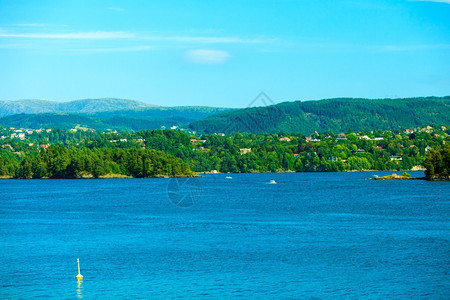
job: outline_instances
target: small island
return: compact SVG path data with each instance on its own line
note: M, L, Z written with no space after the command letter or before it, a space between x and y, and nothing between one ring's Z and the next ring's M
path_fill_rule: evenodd
M401 176L394 173L392 175L382 176L380 177L376 175L370 179L375 180L418 180L442 181L450 181L450 144L443 144L443 145L431 148L429 150L425 159L425 177L411 177L410 173L404 172Z
M409 173L405 172L401 175L397 175L399 174L394 173L391 175L383 176L379 177L378 175L374 175L374 177L370 179L375 180L421 180L426 178L424 177L411 177L411 175Z

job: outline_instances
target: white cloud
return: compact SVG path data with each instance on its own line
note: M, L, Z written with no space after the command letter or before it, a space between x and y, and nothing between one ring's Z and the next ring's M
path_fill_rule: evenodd
M20 23L18 24L13 24L13 26L24 27L68 27L67 25L61 24L57 24L39 23Z
M199 64L214 65L223 63L227 61L231 56L228 52L220 50L200 49L194 50L189 50L185 52L185 56L187 60L192 63Z
M89 31L71 32L64 30L44 30L46 27L39 24L28 24L38 29L38 32L34 32L23 26L24 30L3 30L0 27L0 48L32 50L85 54L116 52L147 51L159 48L173 48L190 49L195 48L199 49L185 52L185 58L192 63L213 65L223 63L230 58L229 52L217 50L207 50L212 45L267 45L273 43L277 39L245 38L234 36L212 36L190 35L159 35L146 32L118 31Z
M420 50L441 49L450 49L450 45L448 44L425 44L423 45L386 45L379 47L378 48L383 51L412 51Z
M82 49L74 49L69 51L70 52L83 53L104 53L125 52L133 52L144 51L148 51L153 49L153 47L149 46L134 46L130 47L118 47L102 48Z
M268 39L252 38L248 39L237 37L198 36L167 36L151 35L143 33L138 33L122 31L100 31L78 32L56 33L21 33L9 32L0 30L0 38L11 38L34 39L83 39L87 40L124 39L145 40L159 42L191 43L214 44L255 44L270 43L276 41L276 39Z
M91 40L114 39L129 39L135 37L136 35L132 33L119 31L117 32L108 32L104 31L88 32L66 33L11 33L0 31L0 38L17 38L40 39L86 39Z
M430 2L445 3L450 4L450 0L410 0L408 1L421 2Z
M26 27L43 27L47 26L47 24L41 23L23 23L19 24L14 24L15 26Z
M255 44L268 43L276 41L276 39L246 39L235 37L218 37L196 36L143 36L143 39L154 40L158 41L179 42L193 43L216 44Z

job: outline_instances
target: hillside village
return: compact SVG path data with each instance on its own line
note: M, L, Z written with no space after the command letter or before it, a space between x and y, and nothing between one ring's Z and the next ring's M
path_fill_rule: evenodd
M422 170L428 149L448 143L450 131L447 126L428 126L391 131L352 132L338 133L328 132L322 133L316 132L308 136L301 134L257 134L237 133L230 135L222 133L199 135L180 128L172 130L150 130L135 132L121 132L114 130L101 132L79 125L69 130L53 128L33 129L0 127L0 176L17 177L17 173L24 160L37 157L42 151L47 151L53 147L62 147L68 150L81 149L85 151L106 152L112 149L121 149L125 151L136 148L140 151L155 150L160 151L184 162L195 172L276 172L293 171L297 172L324 171L373 170ZM117 171L105 162L98 174L106 174ZM126 171L120 170L125 175L129 175ZM109 158L112 165L115 159Z

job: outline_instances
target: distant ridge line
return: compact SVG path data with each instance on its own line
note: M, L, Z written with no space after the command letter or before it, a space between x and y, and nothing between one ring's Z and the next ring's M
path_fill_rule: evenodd
M321 132L331 131L336 132L347 132L350 128L357 131L376 130L389 130L422 126L422 125L437 124L446 125L450 124L450 96L440 97L430 96L424 97L385 99L339 98L319 100L284 102L275 105L250 107L207 117L205 119L192 122L189 126L191 130L204 133L223 133L230 134L238 132L259 133L295 133L302 132L306 134L310 134L316 131Z
M148 104L140 101L134 100L114 98L105 98L91 99L84 99L61 102L44 99L43 100L37 99L7 100L0 100L0 117L2 117L17 114L56 113L60 112L69 113L89 113L107 111L126 110L144 108L157 107L156 105Z

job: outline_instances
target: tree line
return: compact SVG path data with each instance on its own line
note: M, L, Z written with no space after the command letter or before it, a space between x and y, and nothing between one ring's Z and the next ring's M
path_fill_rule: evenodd
M78 148L67 148L63 146L54 145L44 150L43 148L36 156L26 156L20 159L9 158L4 156L0 157L0 175L18 178L75 178L92 177L97 178L106 175L121 175L135 177L180 176L193 176L194 174L186 163L180 159L161 151L150 149L116 149L100 148L96 149Z
M426 169L425 174L428 179L433 180L450 180L450 144L446 144L430 149L426 158L425 165Z

